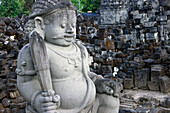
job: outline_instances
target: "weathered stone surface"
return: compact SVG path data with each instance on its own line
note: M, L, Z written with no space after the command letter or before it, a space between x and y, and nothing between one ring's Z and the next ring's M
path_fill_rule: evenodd
M126 78L134 78L134 75L133 68L129 68L127 72L126 73Z
M5 108L9 106L10 104L10 100L6 98L5 97L2 101L2 103Z
M107 30L104 28L103 28L99 29L99 31L98 37L101 41L102 40L107 38Z
M102 65L101 68L102 74L106 74L114 72L112 70L112 67L108 65Z
M148 81L148 88L153 91L159 91L159 86L158 82Z
M11 109L9 108L5 108L5 111L3 112L7 113L11 113Z
M18 108L12 108L12 113L18 113Z
M163 76L158 78L160 79L158 80L159 82L160 91L164 93L168 93L170 90L170 86L169 88L170 84L170 78L166 76Z
M6 85L0 82L0 91L5 90L6 89Z
M10 108L25 108L26 106L26 102L22 102L24 103L10 103Z
M137 108L136 111L138 113L150 113L150 109L141 108Z
M124 85L125 90L126 89L130 89L134 87L133 79L129 78L125 78L123 83Z
M147 83L149 79L149 69L147 68L143 68L140 70L134 70L135 86L136 87L143 89L147 89L148 85L148 83Z
M160 76L164 76L165 73L162 65L152 65L151 68L151 81L158 81L158 80Z
M125 23L127 18L128 18L128 1L118 2L120 1L106 1L102 0L101 2L100 13L100 22L101 24L105 24L109 25L110 24L114 24L121 23L121 24ZM118 8L119 6L119 10Z
M5 23L3 22L5 21L0 21L0 32L3 33L5 32L7 27Z
M106 49L109 50L114 50L115 49L115 45L114 40L107 40L106 43Z
M126 77L126 73L122 72L123 71L118 71L117 77L118 76L120 78L125 78Z
M120 113L138 113L134 110L132 109L128 109L122 108L124 109L120 109L119 112Z
M170 108L170 97L167 97L165 101L165 106L166 108Z
M21 103L25 102L25 101L24 97L18 97L15 99L11 100L13 104L14 103Z
M3 113L5 109L4 110L4 106L0 103L0 112Z
M160 113L160 108L152 108L150 111L150 113Z
M5 97L7 96L7 92L8 91L4 90L0 93L0 100L1 100Z
M24 109L19 109L18 112L21 113L25 113L26 110Z
M170 111L170 109L165 108L161 108L159 112L160 113L169 113Z

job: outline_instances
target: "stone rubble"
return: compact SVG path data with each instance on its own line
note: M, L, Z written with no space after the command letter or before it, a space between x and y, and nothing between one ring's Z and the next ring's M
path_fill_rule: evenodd
M15 71L17 64L17 58L19 51L22 47L24 45L29 41L25 40L23 36L24 34L23 29L24 31L24 20L23 20L16 18L0 18L0 113L25 113L26 102L24 98L22 97L17 88L17 77Z
M165 94L165 98L169 97L168 93L170 92L169 88L170 80L170 42L169 35L170 37L170 10L169 8L170 4L168 0L165 0L164 2L156 0L128 0L124 1L114 0L102 0L101 6L99 11L99 16L94 16L88 15L84 16L78 15L77 35L78 39L82 40L82 41L88 50L89 54L93 57L93 61L91 65L91 71L109 78L119 81L124 85L124 89L135 90L139 89L153 91L159 91ZM154 101L150 101L145 103L145 104L133 102L127 98L128 102L126 103L122 103L120 112L123 113L139 113L157 113L161 113L170 112L169 108L165 107L169 103L163 106ZM120 12L122 12L129 14L125 15ZM114 19L117 17L117 20Z
M78 32L77 37L84 42L91 56L95 59L91 66L92 71L107 77L113 77L114 69L116 66L119 70L116 77L123 79L125 84L127 84L123 86L126 88L133 89L133 88L155 90L163 92L169 92L168 86L169 84L170 71L169 68L170 58L170 54L169 48L170 50L169 42L170 44L170 39L166 39L167 35L169 35L169 31L161 37L161 33L159 27L163 24L160 24L160 20L154 21L159 26L148 27L144 26L139 29L135 28L136 24L142 26L143 22L135 23L135 17L132 15L131 19L126 21L125 26L127 26L122 28L121 23L115 25L114 23L105 25L101 24L100 26L94 19L89 20L83 19L83 16L78 16L78 24L77 28L79 28ZM128 12L130 14L133 12L137 12L141 14L145 14L148 19L146 20L150 20L149 13L155 13L153 18L158 19L160 16L161 11L154 9L158 12L156 13L150 9L149 5L148 8L142 9L137 8ZM157 35L159 37L153 37L149 36L149 33L152 33L153 30ZM163 15L163 17L166 16L165 22L170 21L167 19L170 15ZM165 12L170 10L165 6L158 6L161 8L168 9ZM169 28L165 28L162 32L164 32ZM143 39L137 39L141 37L142 35ZM118 28L113 28L116 26ZM128 22L131 21L131 24ZM142 33L140 32L145 31Z

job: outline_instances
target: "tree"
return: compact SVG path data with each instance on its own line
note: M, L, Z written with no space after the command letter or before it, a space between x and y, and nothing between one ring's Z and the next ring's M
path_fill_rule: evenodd
M83 12L92 11L94 14L95 12L100 6L100 0L82 0L82 2L84 5L82 12L83 10Z
M29 15L32 10L33 2L34 4L35 0L25 0L24 11L25 14L28 15Z
M95 13L95 12L100 6L100 0L80 0L80 11L84 12L91 11L94 13ZM79 0L71 0L76 7L79 8Z
M71 1L78 8L78 10L82 11L84 4L81 3L81 0L71 0ZM79 1L80 1L80 4L79 4ZM79 9L79 8L81 8ZM79 6L80 5L80 6Z
M21 16L21 15L23 12L25 1L23 0L1 0L0 9L0 16L3 17L14 17Z

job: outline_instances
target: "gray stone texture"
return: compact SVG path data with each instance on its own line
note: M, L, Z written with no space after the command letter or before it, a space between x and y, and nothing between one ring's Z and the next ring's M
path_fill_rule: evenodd
M164 93L168 93L170 90L170 86L169 88L170 84L170 78L166 76L159 77L159 78L158 82L159 80L160 91Z

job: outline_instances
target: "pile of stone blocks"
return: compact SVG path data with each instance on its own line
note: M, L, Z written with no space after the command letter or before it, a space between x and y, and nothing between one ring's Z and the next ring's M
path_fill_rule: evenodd
M169 94L165 94L160 92L151 91L143 90L124 90L125 93L121 96L120 101L121 104L120 107L119 113L169 113L170 111L169 103L169 99L170 93Z
M24 20L23 20L16 18L0 18L0 113L25 113L26 102L24 98L22 97L17 88L17 76L15 72L15 70L17 66L17 58L19 51L22 47L24 45L28 42L28 41L23 38L24 32L23 33L24 27L23 29Z
M116 25L121 24L125 24L128 17L129 5L130 0L101 0L101 4L99 9L100 15L99 23L102 25L115 24L115 25L118 24Z
M93 62L91 66L91 70L98 74L101 74L106 77L115 78L119 79L124 85L124 89L142 89L156 91L160 91L164 93L170 92L169 84L170 74L170 39L169 40L170 30L169 28L170 24L170 10L169 8L170 4L164 4L159 1L130 0L128 3L115 0L112 1L104 0L101 3L100 11L102 12L108 11L109 7L112 10L117 8L119 6L126 6L128 9L128 18L124 19L124 23L120 21L116 23L110 21L106 23L99 20L99 22L84 19L82 16L78 15L78 24L77 28L79 28L78 32L77 37L84 42L91 56L93 56ZM119 69L118 73L115 69L116 66ZM103 13L101 13L101 18L103 17ZM124 9L118 8L122 11ZM117 74L115 77L115 72ZM108 16L107 14L104 15Z

